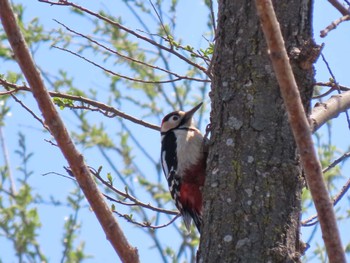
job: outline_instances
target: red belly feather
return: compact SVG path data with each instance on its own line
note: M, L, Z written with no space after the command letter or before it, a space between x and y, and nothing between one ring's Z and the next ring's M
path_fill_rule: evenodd
M184 207L195 210L200 215L202 211L202 189L204 184L205 178L205 165L203 165L203 162L199 162L199 164L186 171L182 181L180 192L180 201Z

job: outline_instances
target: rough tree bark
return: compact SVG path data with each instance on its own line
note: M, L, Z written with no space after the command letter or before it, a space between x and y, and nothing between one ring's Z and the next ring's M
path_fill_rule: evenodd
M255 2L242 0L230 1L219 0L218 28L213 65L213 79L211 95L212 103L212 113L211 118L212 130L208 161L207 177L204 193L205 204L203 229L198 257L198 262L299 262L301 247L299 233L301 203L300 203L303 181L295 143L292 135L279 89L267 52L266 44L255 8ZM302 49L303 44L312 38L311 16L312 1L275 1L275 9L288 50ZM307 112L312 92L313 69L303 69L294 61L293 69Z

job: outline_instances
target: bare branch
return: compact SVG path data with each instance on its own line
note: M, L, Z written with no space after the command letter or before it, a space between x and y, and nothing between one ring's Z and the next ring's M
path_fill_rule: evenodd
M0 0L0 15L2 24L19 65L30 86L34 96L43 115L46 124L49 128L51 133L54 137L62 152L71 167L76 179L84 193L101 225L108 239L123 262L139 262L137 250L128 243L124 234L99 190L84 161L82 155L78 152L53 104L26 44L23 36L17 24L15 16L8 0Z
M55 19L53 20L62 26L66 28L65 29L77 35L86 39L90 42L95 44L100 47L126 60L128 60L153 69L165 72L166 73L174 76L178 79L170 80L170 82L173 81L183 80L183 79L196 81L201 82L210 82L210 80L204 79L193 78L185 76L182 76L178 74L163 68L149 64L139 60L124 55L117 51L112 49L93 39L89 37L70 28L64 24ZM163 83L165 82L153 81L155 82L149 81L152 83ZM128 78L121 75L119 76L127 79L129 79ZM75 56L78 53L74 53ZM141 82L146 83L143 81L138 81Z
M337 0L328 0L328 2L329 2L344 16L348 15L350 14L348 9Z
M325 173L329 171L329 170L333 168L338 164L345 160L346 158L350 157L350 152L348 152L344 154L340 157L334 161L327 167L324 170L323 168L323 173Z
M300 155L301 161L306 175L306 179L318 213L324 241L329 258L330 263L346 263L345 256L338 230L335 215L323 177L321 165L318 159L314 148L309 125L303 107L298 88L293 73L285 47L279 24L276 17L271 0L256 0L256 5L258 13L267 44L270 51L270 57L287 111L289 120Z
M335 206L341 199L349 189L350 187L350 179L348 179L348 180L342 188L340 192L332 199L333 201L333 206ZM329 166L323 169L323 173L325 173L336 166L336 165L345 160L345 159L350 157L350 152L347 152L337 159L332 162ZM311 226L312 226L318 223L318 221L313 221L318 218L318 214L316 214L301 222L301 225L306 227Z
M160 81L150 81L139 79L134 78L119 74L112 71L87 58L75 52L62 47L60 47L53 45L54 48L67 52L80 58L93 65L98 68L99 68L108 73L114 76L115 76L128 80L135 82L137 82L149 84L161 84L175 82L181 80L181 78L177 78L168 80Z
M115 210L113 212L117 214L121 217L123 217L126 221L141 227L146 227L152 229L158 229L166 227L170 225L177 219L181 216L180 215L179 213L171 219L168 223L162 225L154 226L153 224L152 226L150 222L145 222L141 223L134 220L130 215L124 214L121 213Z
M143 21L134 9L128 2L129 1L124 1L124 3L142 26L146 31L146 33L150 34L150 38L154 41L153 35L151 34L149 29L145 22ZM170 71L168 60L164 55L162 49L158 48L158 53L165 66L165 69ZM174 110L175 108L175 104L170 100L168 95L163 89L159 89L160 94L161 94L167 103L167 104L171 105ZM173 89L176 96L176 102L180 109L182 108L182 102L179 98L177 90L177 88L174 82L172 82L171 85ZM170 78L172 78L172 75L169 75Z
M62 93L57 92L49 91L49 96L54 97L68 99L81 102L96 108L103 114L108 117L111 118L118 116L122 118L151 129L158 131L160 131L160 127L156 125L143 121L125 113L118 110L113 107L91 99L80 96L73 95ZM23 91L27 91L32 92L32 89L31 89L25 85L21 86L8 82L0 77L0 85L10 88L14 89L14 92ZM87 109L92 110L91 108L85 107L83 108ZM72 107L71 105L67 105L67 107ZM10 93L14 93L11 90Z
M153 206L149 204L146 204L138 200L132 196L127 192L122 192L119 190L115 188L110 184L104 180L103 184L105 185L114 192L119 194L123 196L127 199L133 200L133 203L130 203L113 198L105 193L104 195L107 199L111 201L122 205L131 207L136 206L142 207L156 212L171 215L178 215L179 213L178 211L174 211L160 208ZM102 182L100 178L98 178L101 182Z
M32 115L34 119L35 119L39 122L40 122L44 129L45 129L50 132L49 128L47 126L41 118L39 117L28 107L20 100L14 95L12 94L10 94L14 100L18 103L28 112Z
M318 99L324 97L328 95L334 91L339 91L337 90L345 91L349 91L350 89L349 87L344 86L340 85L336 85L336 82L335 84L333 80L332 82L325 82L327 83L319 82L315 83L314 86L318 86L329 87L331 88L326 92L322 94L315 96L313 96L313 99Z
M334 75L330 66L324 55L321 53L322 60L323 60L326 65L327 68L329 73L331 76L337 89L339 95L340 94L341 94L340 88L336 79L335 75ZM345 113L348 125L349 130L350 128L350 119L348 111L346 109Z
M210 78L211 77L208 71L203 67L199 65L182 55L171 48L169 48L158 43L151 39L139 34L115 21L113 21L101 15L83 7L68 1L64 0L53 1L47 0L39 0L39 2L47 3L52 5L65 6L70 6L75 8L90 15L100 19L112 25L117 27L122 30L142 40L149 43L154 46L166 51L174 55L182 60L187 63L195 67L200 70L204 73Z
M1 92L0 91L0 96L8 95L18 92L18 90L7 90L9 91ZM1 82L0 84L2 84Z
M170 41L171 37L169 33L165 27L165 26L159 13L155 7L152 1L153 0L149 0L149 2L151 5L160 23L162 28L163 28L164 32L165 33L167 37L167 41L169 41L169 43L172 49L174 48L172 42Z
M320 37L324 38L325 37L326 37L329 32L333 30L341 23L345 21L346 21L350 20L350 15L348 14L334 21L324 29L320 32Z
M346 110L350 108L350 91L347 91L347 92L340 93L342 94L332 96L330 99L323 103L316 103L309 118L310 120L310 128L312 132L314 132L320 128L323 124L332 119L337 117L341 112L345 112Z
M313 85L318 86L326 86L334 88L336 86L334 82L334 81L332 82L317 82ZM350 89L349 87L341 85L338 84L339 89L342 91L349 91Z
M341 190L333 199L333 206L335 206L342 198L349 189L350 187L350 179L348 179L348 180L344 185ZM313 221L318 218L318 214L316 214L307 219L302 221L301 224L302 226L309 227L307 226L312 226L318 223L320 221Z
M129 206L140 206L151 210L154 211L166 214L175 215L179 214L178 213L177 211L168 210L152 206L153 205L143 203L136 198L131 195L127 192L123 192L117 189L111 185L111 183L103 179L100 174L99 171L95 171L94 169L90 169L90 172L104 185L109 189L115 193L121 196L126 199L130 200L133 203L126 203L125 201L121 201L113 198L105 194L104 195L106 198L114 202Z
M214 38L216 34L217 29L216 31L216 22L214 9L213 4L213 0L209 0L210 10L211 17L214 33Z

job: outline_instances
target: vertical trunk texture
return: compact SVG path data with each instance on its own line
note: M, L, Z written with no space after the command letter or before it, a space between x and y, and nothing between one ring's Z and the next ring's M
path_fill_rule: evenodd
M276 79L268 55L266 45L256 12L255 1L239 0L219 0L218 26L213 63L213 79L211 95L212 105L211 122L212 126L211 143L209 151L207 177L204 192L205 205L201 240L197 262L300 262L300 246L299 235L301 204L301 192L303 181L296 148ZM312 30L311 23L312 1L304 0L275 0L274 5L285 41L287 51L301 49L305 41L311 40ZM292 65L303 100L304 106L308 111L312 91L313 69L301 69L295 60L291 59Z

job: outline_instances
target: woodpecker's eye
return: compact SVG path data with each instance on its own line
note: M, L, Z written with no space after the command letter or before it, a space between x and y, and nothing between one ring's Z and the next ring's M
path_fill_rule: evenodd
M179 116L176 115L172 117L172 120L175 121L179 120Z

